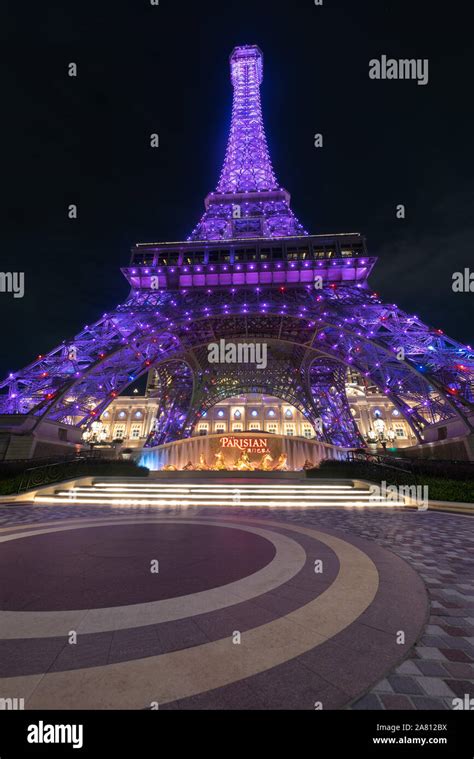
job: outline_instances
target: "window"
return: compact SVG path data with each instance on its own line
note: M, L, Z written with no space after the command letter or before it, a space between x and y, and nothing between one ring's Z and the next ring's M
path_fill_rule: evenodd
M406 433L404 427L400 425L396 425L395 427L395 431L397 438L404 438L406 437Z
M140 437L142 426L141 424L132 424L130 438L136 440L140 438Z
M159 253L157 260L158 265L177 265L179 258L179 251L170 251L166 252Z
M237 424L233 424L232 431L235 432L241 432L243 429L243 425L240 423L235 423Z
M438 428L438 440L445 440L447 437L447 427L443 426Z
M219 259L219 250L210 250L208 254L208 263L218 263Z
M218 433L222 433L226 431L226 427L225 423L217 423L215 426L215 432Z
M261 429L260 423L256 422L251 422L249 428L252 431L260 431Z
M278 426L277 423L267 423L266 428L268 433L276 434L278 430Z
M304 437L309 439L313 437L313 430L311 426L309 425L304 424L303 427L303 435Z
M289 261L304 260L309 257L308 249L299 247L288 247L287 252L287 258Z
M153 265L154 257L153 253L148 253L135 253L133 256L133 263L137 265Z
M294 436L295 434L295 425L293 424L285 424L285 434L288 436Z
M125 436L125 424L116 424L114 428L114 439L121 439L123 440Z

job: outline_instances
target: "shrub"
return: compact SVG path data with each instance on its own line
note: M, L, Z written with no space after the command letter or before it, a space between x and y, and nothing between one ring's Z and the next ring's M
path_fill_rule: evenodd
M50 467L44 463L45 471L48 466L48 478L41 482L41 472L37 470L33 484L29 485L27 489L34 489L43 485L59 483L67 480L84 476L103 477L147 477L150 471L145 467L137 465L133 460L112 460L96 458L86 459L72 460L65 462L58 462L57 466ZM0 495L8 495L17 493L27 470L36 466L34 460L22 462L13 462L10 466L8 462L0 465Z
M429 469L429 465L426 461L423 466L419 468L415 466L412 471L406 471L386 465L360 461L347 461L323 460L318 468L307 470L306 475L310 478L328 478L368 480L377 483L384 481L388 484L401 485L428 485L428 498L435 500L474 503L474 479L472 475L463 479L448 478L425 472ZM408 467L411 462L406 462Z

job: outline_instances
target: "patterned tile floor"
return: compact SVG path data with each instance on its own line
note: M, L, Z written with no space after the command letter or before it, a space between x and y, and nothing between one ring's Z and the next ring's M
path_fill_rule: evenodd
M366 694L348 708L355 709L428 709L441 710L453 708L453 699L474 698L474 522L471 517L436 512L319 510L299 509L237 509L232 506L232 515L286 521L320 529L333 529L371 541L391 551L409 563L423 579L430 598L430 616L422 637L411 650L409 656ZM38 507L27 505L7 506L0 507L0 528L49 520L125 514L123 509L90 506ZM229 509L215 508L186 510L187 515L215 516L229 514ZM150 508L127 508L127 515L150 514ZM160 509L161 514L175 515L179 509Z

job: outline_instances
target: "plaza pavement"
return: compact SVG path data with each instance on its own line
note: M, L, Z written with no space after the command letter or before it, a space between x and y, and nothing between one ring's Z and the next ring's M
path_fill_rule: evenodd
M3 579L0 601L0 697L25 698L25 708L242 709L453 709L453 698L474 697L474 521L468 516L393 508L375 509L242 508L238 506L184 509L66 505L45 506L20 504L0 506L0 572ZM70 643L70 632L77 633L77 643Z

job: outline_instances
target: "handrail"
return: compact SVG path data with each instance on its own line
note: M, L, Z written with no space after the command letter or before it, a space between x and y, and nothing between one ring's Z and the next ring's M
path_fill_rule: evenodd
M364 451L359 449L353 453L357 456L365 457L365 459L376 458L382 461L384 460L400 462L417 467L435 465L459 465L474 468L474 461L461 459L444 459L428 458L401 456L396 456L386 453Z
M393 457L370 453L363 451L352 452L350 460L354 462L359 462L370 466L379 467L384 470L391 470L398 473L408 474L414 478L414 485L418 484L417 472L412 468L403 467L398 464L399 459ZM398 463L387 463L387 459L393 460Z
M76 453L61 457L41 457L33 459L29 458L13 459L8 459L0 461L0 468L7 468L32 462L33 461L37 462L37 466L42 466L55 463L61 463L74 460L78 457Z
M88 460L84 457L77 457L67 461L63 461L45 464L27 469L23 472L18 490L18 494L26 491L34 487L40 487L52 483L57 482L62 479L68 479L75 476L81 464Z
M378 464L389 468L398 469L408 472L413 471L409 468L403 467L398 464L401 459L387 455L386 457L382 454L357 451L353 451L350 457L350 460L357 461L361 461L365 463ZM403 459L403 464L410 463ZM386 463L388 459L393 463Z

